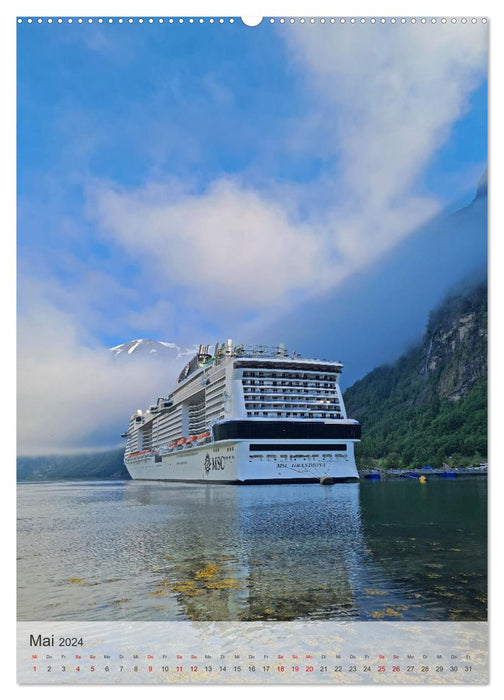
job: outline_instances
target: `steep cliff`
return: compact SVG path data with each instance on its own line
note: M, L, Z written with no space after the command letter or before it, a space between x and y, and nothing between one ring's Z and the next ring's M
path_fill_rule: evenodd
M344 392L348 414L362 421L363 439L357 450L358 462L362 465L378 459L383 466L421 466L425 464L439 465L443 462L462 464L486 459L487 444L487 284L481 284L465 294L453 294L432 312L421 343L407 351L395 364L375 369Z
M439 308L431 314L423 344L426 349L423 361L422 372L429 380L429 390L452 401L456 401L465 397L479 379L486 376L487 368L487 299L486 285L478 287L466 296L452 296Z

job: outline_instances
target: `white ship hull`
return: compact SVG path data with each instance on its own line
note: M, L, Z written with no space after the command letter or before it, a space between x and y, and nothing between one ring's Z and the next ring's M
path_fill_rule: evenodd
M248 484L280 482L287 483L317 482L328 480L336 482L356 481L360 478L356 469L352 443L347 443L345 451L331 451L332 443L327 441L327 450L307 451L305 444L302 451L282 450L282 441L278 441L274 450L263 452L253 451L254 443L248 440L235 440L209 444L198 447L185 449L155 458L154 454L124 461L132 479L187 482Z

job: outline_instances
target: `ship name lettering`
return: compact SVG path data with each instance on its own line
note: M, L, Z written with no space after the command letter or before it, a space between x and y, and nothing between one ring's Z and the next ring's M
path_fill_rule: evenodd
M322 462L294 462L290 464L283 462L279 462L275 465L280 469L295 469L305 471L308 469L313 469L322 468L326 466L326 464Z
M295 463L291 465L291 467L296 468L320 468L324 466L324 463L320 462L307 462L305 463Z
M204 461L204 466L207 473L211 470L225 470L225 462L233 458L230 456L217 456L211 457L207 454Z
M211 458L212 466L212 470L224 470L225 466L224 462L226 458L227 457L221 456L216 456L218 457L213 457Z

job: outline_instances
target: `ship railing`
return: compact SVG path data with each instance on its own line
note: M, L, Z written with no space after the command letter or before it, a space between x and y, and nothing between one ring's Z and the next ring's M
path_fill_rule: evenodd
M235 356L233 357L288 357L289 354L287 349L281 344L276 346L260 344L242 344L231 346L224 344L218 349L215 357Z

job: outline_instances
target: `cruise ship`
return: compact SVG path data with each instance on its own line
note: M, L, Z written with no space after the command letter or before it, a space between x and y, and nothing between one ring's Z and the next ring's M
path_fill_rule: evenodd
M346 416L339 380L343 365L339 362L304 358L286 350L285 346L236 345L229 339L221 345L216 344L211 353L209 345L200 345L197 353L184 367L172 392L166 397L161 397L145 411L139 410L131 417L128 429L122 436L126 441L124 463L132 479L186 482L241 484L317 482L324 483L355 481L359 479L354 456L354 444L360 440L360 424Z

